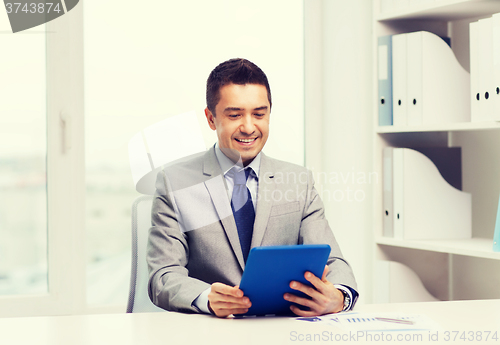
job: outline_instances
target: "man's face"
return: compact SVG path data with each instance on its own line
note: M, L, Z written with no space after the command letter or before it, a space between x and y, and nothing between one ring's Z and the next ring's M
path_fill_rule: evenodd
M207 120L211 129L216 130L218 138L219 146L226 156L236 162L241 158L244 165L248 165L258 154L261 151L267 140L269 132L270 106L267 94L267 90L265 86L256 84L247 84L243 85L233 84L224 85L219 91L220 95L220 100L216 106L215 110L216 114L212 114L210 110L205 109Z

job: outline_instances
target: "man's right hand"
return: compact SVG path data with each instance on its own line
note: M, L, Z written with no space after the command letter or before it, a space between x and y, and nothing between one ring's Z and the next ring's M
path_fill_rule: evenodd
M221 283L213 283L211 286L211 290L208 295L208 307L217 317L226 317L233 314L243 314L247 312L251 305L250 299L244 296L243 291L237 286L232 287Z

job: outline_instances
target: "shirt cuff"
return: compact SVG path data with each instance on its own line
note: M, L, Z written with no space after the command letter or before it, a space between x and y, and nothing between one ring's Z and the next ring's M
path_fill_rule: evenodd
M351 310L353 306L354 300L352 293L349 288L348 288L343 285L339 285L335 284L334 287L344 292L350 297L349 301L349 305L341 311L349 311Z
M211 314L211 313L208 308L208 295L211 289L211 287L209 287L209 288L202 292L192 303L194 307L198 309L201 313Z

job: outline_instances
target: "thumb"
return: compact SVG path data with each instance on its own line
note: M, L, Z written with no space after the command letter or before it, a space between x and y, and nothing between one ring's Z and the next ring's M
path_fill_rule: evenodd
M321 280L324 281L326 280L326 277L329 271L329 269L328 265L325 265L325 267Z

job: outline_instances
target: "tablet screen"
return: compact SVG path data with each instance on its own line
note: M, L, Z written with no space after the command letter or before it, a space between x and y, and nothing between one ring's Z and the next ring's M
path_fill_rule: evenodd
M307 245L271 246L256 247L251 249L239 287L253 304L245 316L254 315L292 315L290 308L291 302L284 300L283 295L288 292L297 295L305 295L289 287L290 282L294 280L312 286L304 277L304 272L309 271L321 278L331 250L329 245L323 244L311 244Z

